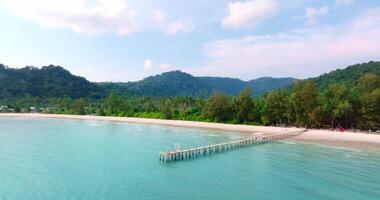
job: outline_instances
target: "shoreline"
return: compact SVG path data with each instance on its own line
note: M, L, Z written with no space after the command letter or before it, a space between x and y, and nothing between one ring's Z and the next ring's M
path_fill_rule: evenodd
M227 124L221 123L203 122L176 120L153 119L147 118L118 117L106 116L79 115L50 114L27 113L0 113L0 117L11 117L42 118L65 119L88 120L102 121L119 122L130 123L147 124L158 125L171 126L193 128L200 128L217 130L222 131L232 132L247 133L260 132L264 134L271 134L281 132L290 132L294 131L305 130L300 128L290 127L291 128L283 127L275 127L257 126L249 125Z
M380 151L380 135L372 134L368 134L364 132L359 132L355 133L351 132L340 132L325 130L312 129L307 131L303 134L292 138L287 141L303 143L308 144L320 145L334 147L346 147L363 150L376 151Z
M242 125L217 123L205 122L200 122L177 120L149 119L145 118L116 117L106 116L78 115L49 114L29 113L1 113L0 117L11 117L42 118L65 119L87 120L104 121L130 123L147 124L182 127L193 128L199 128L216 130L228 132L233 132L249 134L255 132L260 132L264 134L272 134L282 132L288 132L306 130L306 132L301 135L286 140L289 141L308 144L313 144L337 147L345 147L368 150L380 150L380 135L371 134L367 134L363 132L354 133L350 132L336 132L328 130L318 130L312 129L308 130L294 127L278 127L264 126Z

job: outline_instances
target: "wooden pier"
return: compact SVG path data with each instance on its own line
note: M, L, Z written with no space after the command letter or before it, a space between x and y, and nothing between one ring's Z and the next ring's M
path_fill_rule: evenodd
M162 162L171 162L175 161L192 159L200 156L204 156L217 153L222 152L233 150L252 145L266 143L278 140L285 139L302 134L305 130L296 131L276 134L270 135L254 135L247 139L243 139L229 142L210 145L205 146L182 150L178 147L174 150L160 152L160 156L159 160Z

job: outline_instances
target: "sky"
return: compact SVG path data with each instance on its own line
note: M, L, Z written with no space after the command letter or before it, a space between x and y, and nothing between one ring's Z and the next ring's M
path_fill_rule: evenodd
M48 0L0 0L0 63L12 67L59 65L78 75L85 77L91 81L136 81L148 76L168 71L179 70L199 76L213 76L234 77L246 80L262 77L285 77L306 78L315 76L353 64L380 60L380 0L199 0L195 1L183 0Z

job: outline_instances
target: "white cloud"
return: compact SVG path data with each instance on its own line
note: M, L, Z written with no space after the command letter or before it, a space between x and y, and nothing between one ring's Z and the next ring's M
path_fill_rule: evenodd
M152 69L153 65L152 61L148 59L146 59L143 66L144 68L145 69L149 69L147 70Z
M327 6L324 6L320 8L308 7L305 10L305 14L303 18L306 20L306 24L311 25L316 23L319 17L326 15L328 13L329 9Z
M79 33L92 34L115 33L119 35L127 35L132 33L150 30L159 30L169 35L173 35L180 32L189 32L195 30L195 25L191 19L185 19L169 20L166 16L166 12L162 11L154 11L154 9L148 6L141 6L145 3L135 3L133 9L130 0L54 0L10 0L12 10L16 15L44 26L51 27L66 28Z
M126 35L139 30L136 20L136 12L131 9L127 1L123 0L95 0L93 3L86 0L67 0L63 1L43 0L11 0L12 9L17 15L45 26L54 27L62 27L70 29L76 32L90 34L98 34L108 32L114 32L120 35Z
M347 6L352 4L353 2L354 4L354 0L336 0L336 5L339 6Z
M251 25L254 25L269 17L274 15L277 10L277 0L252 0L245 2L230 2L228 5L228 15L221 22L224 27L231 28L238 28Z
M369 10L362 14L354 20L340 25L330 26L322 26L301 29L269 35L261 35L257 36L253 35L241 38L216 41L206 44L204 48L207 58L207 60L203 67L189 69L188 72L199 74L209 74L221 76L231 75L247 78L252 78L262 76L294 76L302 78L317 75L321 73L326 72L337 67L341 67L360 62L366 62L370 60L380 60L380 45L377 44L380 39L380 8Z
M173 35L179 32L190 32L194 30L195 29L195 25L191 19L188 19L176 20L172 22L168 22L166 15L167 17L167 15L165 11L160 11L162 10L158 11L155 11L154 15L154 19L159 28L164 32L169 35Z
M172 65L170 64L165 63L161 64L156 64L152 61L150 59L146 59L144 62L144 66L143 64L144 69L152 71L159 72L168 71L173 69Z

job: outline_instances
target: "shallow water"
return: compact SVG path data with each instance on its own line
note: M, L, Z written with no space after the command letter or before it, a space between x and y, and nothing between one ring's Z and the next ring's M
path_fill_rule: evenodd
M278 142L260 145L200 158L195 160L165 164L158 162L158 151L172 149L177 142L183 147L189 147L238 139L239 135L207 130L160 126L91 121L46 119L10 118L0 118L0 199L85 199L253 199L350 199L361 200L380 199L380 153L329 148L311 145Z

